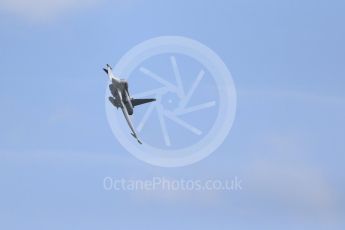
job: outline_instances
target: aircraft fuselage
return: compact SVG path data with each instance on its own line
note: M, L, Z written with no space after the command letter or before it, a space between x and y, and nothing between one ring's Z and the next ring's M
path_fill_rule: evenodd
M119 107L121 106L121 101L122 101L127 110L129 115L132 115L134 110L133 111L133 106L131 102L131 99L129 95L128 88L128 83L127 81L122 79L120 80L118 80L112 79L112 83L109 86L111 93L115 99L114 104L112 100L112 102L114 106Z

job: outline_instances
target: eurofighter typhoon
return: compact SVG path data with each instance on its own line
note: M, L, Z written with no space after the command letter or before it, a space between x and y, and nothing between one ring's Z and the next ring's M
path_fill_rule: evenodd
M134 107L142 104L152 102L156 100L152 98L148 99L135 99L130 97L128 89L128 83L125 79L120 79L114 76L111 66L107 64L105 68L103 69L107 74L109 78L110 82L109 87L112 97L111 95L108 99L116 109L121 108L122 111L127 122L129 127L130 127L132 133L131 134L138 142L138 143L142 144L134 128L129 115L133 115L134 109Z

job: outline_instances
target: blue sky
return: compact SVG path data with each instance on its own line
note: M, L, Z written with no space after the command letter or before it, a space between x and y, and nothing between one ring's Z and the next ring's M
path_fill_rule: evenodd
M0 133L0 173L1 189L0 204L0 229L115 229L130 229L142 227L153 229L215 229L261 229L343 229L345 210L344 156L345 112L344 96L345 74L345 32L343 28L345 4L341 1L275 1L271 0L219 1L154 1L150 0L112 1L75 0L71 1L41 1L0 1L0 104L1 108ZM131 47L145 40L162 35L180 35L200 41L216 52L231 70L237 90L238 102L235 122L227 139L210 157L193 165L181 168L168 169L151 166L134 158L115 140L107 122L104 106L104 93L107 86L106 76L100 69L107 63L114 65ZM105 176L136 178L150 178L154 176L163 176L171 178L230 178L237 176L243 179L244 190L239 192L215 192L203 193L191 192L153 193L104 191L102 181Z

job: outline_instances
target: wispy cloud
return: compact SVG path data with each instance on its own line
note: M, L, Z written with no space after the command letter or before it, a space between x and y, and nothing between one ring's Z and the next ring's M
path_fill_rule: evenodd
M275 89L277 90L271 89L260 90L246 89L245 90L241 89L243 90L238 90L238 92L241 96L260 97L266 97L268 98L280 100L285 99L296 100L301 101L305 103L312 103L336 105L344 105L344 98L341 96L332 95L318 94L314 92L300 91L293 90Z
M305 156L308 148L305 144L296 137L286 136L281 136L277 135L268 135L260 140L251 151L255 153L252 157L252 162L247 165L246 172L243 178L246 182L247 193L246 196L248 204L246 205L247 211L255 214L259 212L261 216L269 215L284 216L305 221L313 220L314 223L331 228L342 223L340 216L343 208L339 202L342 198L339 190L333 186L326 172L307 160Z
M19 16L19 17L37 22L43 22L48 21L57 17L71 10L75 10L87 8L93 6L102 1L92 0L0 0L0 10L11 14Z

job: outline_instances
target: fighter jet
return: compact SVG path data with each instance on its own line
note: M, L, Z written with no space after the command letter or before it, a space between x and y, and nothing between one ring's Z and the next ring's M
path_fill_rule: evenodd
M107 64L105 68L102 69L106 72L108 76L111 83L109 84L109 88L112 95L108 98L112 105L117 108L121 108L121 109L128 124L132 132L131 134L138 142L138 143L142 144L142 143L138 137L132 123L129 115L132 115L134 111L133 110L134 107L142 104L152 102L156 100L157 99L152 98L146 99L135 99L130 97L129 94L128 87L128 83L125 79L120 79L114 76L111 66Z

